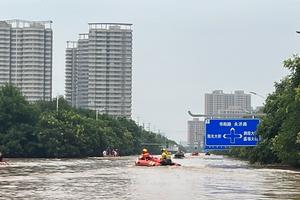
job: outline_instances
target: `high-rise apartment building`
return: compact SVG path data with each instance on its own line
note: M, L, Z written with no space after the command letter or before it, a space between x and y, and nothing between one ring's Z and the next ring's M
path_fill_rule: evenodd
M94 110L114 116L120 116L130 118L131 114L132 84L132 24L116 23L89 23L89 32L84 34L79 34L78 41L67 43L66 56L66 82L65 89L66 99L74 106Z
M11 83L19 88L28 101L33 102L39 100L51 100L52 94L52 34L51 21L36 21L14 20L8 20L4 21L0 21L0 87L6 83Z
M225 93L224 94L222 90L216 90L209 94L205 94L205 114L214 116L215 115L220 115L221 118L243 117L244 114L248 114L252 112L251 101L251 95L249 94L245 94L244 91L240 90L236 91L233 93L229 94Z
M66 64L65 71L65 92L66 100L72 104L72 106L76 107L77 101L77 88L77 72L76 74L77 66L77 53L78 55L77 48L77 42L73 42L69 41L68 43L67 41L67 46L65 54L65 66Z
M193 120L188 121L187 125L188 127L187 141L188 145L189 146L191 151L195 151L195 150L199 151L199 150L203 149L204 145L204 121L200 121L199 118L193 118Z

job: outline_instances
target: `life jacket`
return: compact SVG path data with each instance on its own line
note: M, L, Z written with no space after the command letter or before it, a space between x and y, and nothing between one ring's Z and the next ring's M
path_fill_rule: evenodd
M167 151L166 150L167 158L167 159L171 159L171 154Z
M161 156L161 159L171 159L171 155L168 151L165 150L165 152L164 150Z
M144 153L143 152L141 157L143 157L141 159L145 160L150 158L150 154L147 152Z

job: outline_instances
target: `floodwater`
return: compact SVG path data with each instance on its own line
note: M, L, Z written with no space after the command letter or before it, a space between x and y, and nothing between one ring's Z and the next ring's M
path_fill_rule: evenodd
M170 166L152 167L142 167L134 166L135 157L103 158L71 159L10 159L8 166L0 166L0 199L98 199L113 200L117 199L138 200L151 200L156 199L165 200L222 199L226 200L239 199L300 199L300 171L264 168L254 168L246 162L215 155L206 156L203 155L195 157L188 157L184 159L174 159L174 161L183 165L179 167Z

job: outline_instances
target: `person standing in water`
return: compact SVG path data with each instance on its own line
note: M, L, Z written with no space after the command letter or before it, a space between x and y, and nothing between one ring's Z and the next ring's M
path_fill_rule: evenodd
M3 162L3 155L1 151L0 154L0 162Z

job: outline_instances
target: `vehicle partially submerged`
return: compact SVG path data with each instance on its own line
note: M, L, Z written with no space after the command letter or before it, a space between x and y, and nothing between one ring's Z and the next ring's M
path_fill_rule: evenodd
M185 157L184 152L180 151L178 153L177 151L174 155L174 159L175 158L181 159Z

